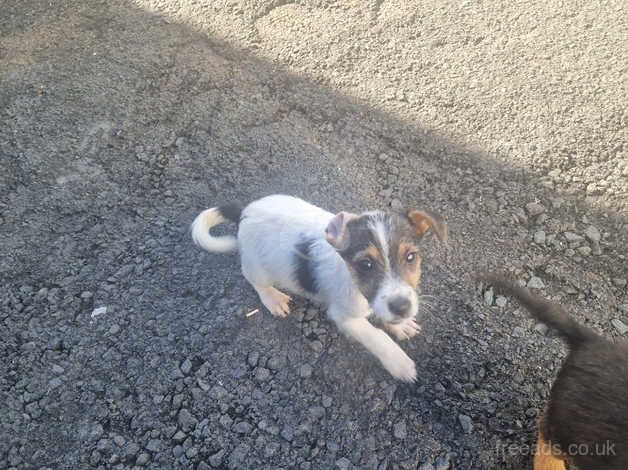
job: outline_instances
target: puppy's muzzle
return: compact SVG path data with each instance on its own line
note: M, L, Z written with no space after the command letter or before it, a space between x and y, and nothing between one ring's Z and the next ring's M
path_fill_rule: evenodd
M411 310L412 304L409 298L402 296L395 296L388 300L388 308L391 313L400 319L407 318L411 316Z

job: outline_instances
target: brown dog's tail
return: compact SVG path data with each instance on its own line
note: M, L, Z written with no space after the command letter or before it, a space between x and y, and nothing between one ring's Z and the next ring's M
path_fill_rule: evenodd
M598 335L592 330L580 324L571 318L559 304L547 300L532 294L530 291L509 280L505 276L496 274L486 274L481 276L481 279L495 287L498 292L512 296L534 316L538 321L542 322L555 329L559 334L570 346L574 346L592 339L598 338Z

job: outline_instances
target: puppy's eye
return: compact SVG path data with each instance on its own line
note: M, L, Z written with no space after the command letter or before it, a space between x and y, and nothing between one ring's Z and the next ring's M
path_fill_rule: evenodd
M358 261L357 264L358 269L362 271L368 271L372 270L374 266L373 262L369 259L365 258Z
M406 255L406 262L411 263L415 261L417 257L417 252L411 252Z

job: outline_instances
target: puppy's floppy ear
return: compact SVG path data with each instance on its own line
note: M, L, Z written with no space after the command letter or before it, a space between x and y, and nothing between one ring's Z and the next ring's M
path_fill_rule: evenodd
M421 238L430 227L434 233L442 244L446 245L448 237L448 228L446 222L438 215L429 211L421 210L411 210L406 214L411 224L414 228L417 236Z
M341 252L349 246L349 236L347 228L347 224L349 221L358 217L356 214L345 212L344 211L335 215L330 221L325 231L326 240L335 248Z

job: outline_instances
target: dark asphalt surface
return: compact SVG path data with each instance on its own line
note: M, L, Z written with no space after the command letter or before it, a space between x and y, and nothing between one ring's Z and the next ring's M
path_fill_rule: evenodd
M594 132L584 144L547 127L543 148L565 148L537 166L538 156L504 146L498 154L481 146L481 128L465 146L443 127L420 126L402 111L418 102L403 99L399 113L350 96L334 85L297 71L306 54L292 64L279 38L289 34L278 26L276 43L245 47L228 34L213 34L123 1L45 2L28 0L1 4L0 34L0 280L0 468L240 468L517 469L529 464L529 455L504 453L505 445L534 443L534 423L565 350L552 334L472 279L482 269L504 269L566 305L575 317L611 337L626 336L626 219L620 203L626 195L625 131L621 112L609 132L616 140L608 143L606 131ZM263 310L247 318L246 313L262 306L241 275L237 256L203 254L190 240L188 225L201 209L236 200L244 203L271 193L293 194L333 211L393 207L430 208L449 221L451 241L446 255L432 238L425 239L422 290L432 301L422 313L423 334L402 345L417 364L420 379L413 385L397 384L360 348L343 337L316 307L299 300L289 319L276 319ZM460 119L444 100L433 105L434 122L447 123L447 112ZM220 10L244 19L261 6L245 4ZM334 12L311 5L314 25ZM483 112L485 99L462 105L465 113ZM593 161L580 156L598 147L613 148ZM536 141L516 127L512 139ZM540 94L549 98L555 90L550 86ZM421 80L436 79L427 68ZM227 21L216 16L215 29ZM611 83L620 97L626 90Z

